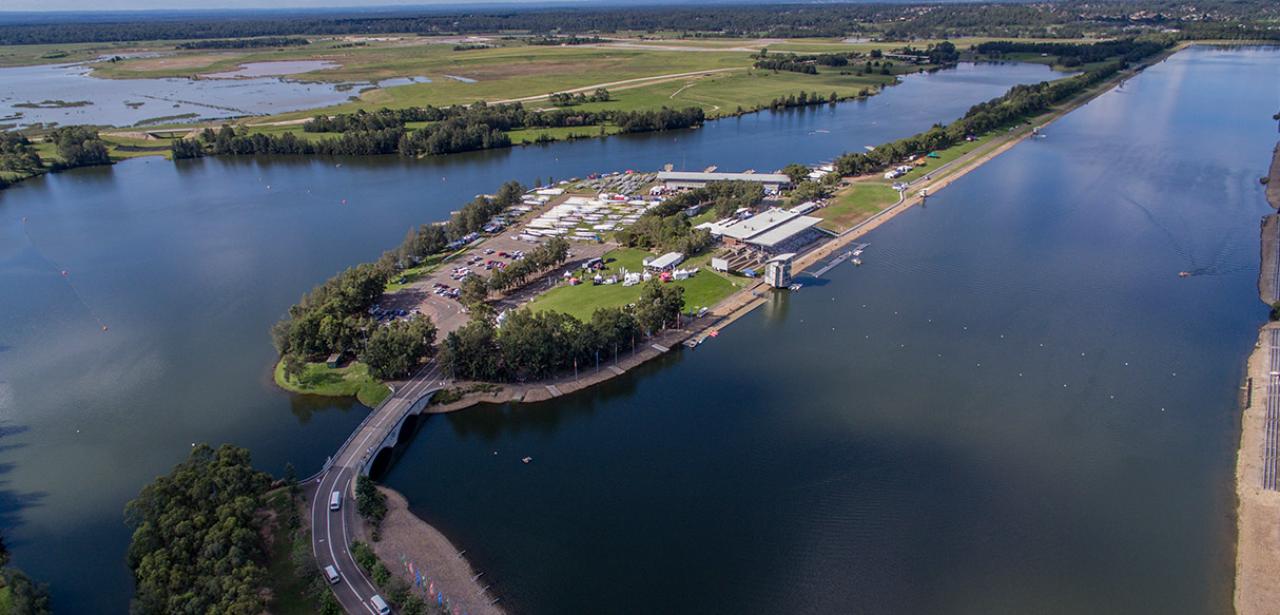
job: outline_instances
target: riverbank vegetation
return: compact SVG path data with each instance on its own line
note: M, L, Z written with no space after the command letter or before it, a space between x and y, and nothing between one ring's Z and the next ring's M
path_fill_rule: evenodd
M1101 67L1071 77L1028 85L1015 86L1002 96L973 106L963 117L946 125L937 125L927 131L902 139L878 146L873 151L848 153L836 159L836 170L843 175L861 175L880 171L913 155L922 155L947 148L996 129L1007 127L1048 111L1054 105L1060 103L1113 76L1133 62L1160 53L1174 44L1171 38L1151 40L1132 39L1121 42L1100 43L1113 54ZM1002 49L1018 49L1014 46Z
M337 397L356 397L359 402L371 408L381 403L390 393L390 389L372 376L368 365L358 361L353 361L342 367L330 368L327 363L303 361L291 353L280 359L275 368L273 377L275 384L281 388L295 393Z
M1275 4L1260 1L1209 0L1186 6L1156 0L1110 3L1070 0L1044 5L992 5L840 4L800 7L793 5L767 5L674 7L599 7L519 11L505 10L431 11L409 8L384 11L376 15L350 10L329 12L321 15L198 17L178 19L107 22L70 20L21 22L0 26L0 44L46 44L88 41L132 41L304 35L352 36L392 32L431 35L483 34L497 32L528 33L537 42L552 46L594 43L598 33L680 33L711 38L762 36L779 38L864 36L903 39L952 36L959 30L973 35L1078 37L1086 33L1119 34L1131 29L1186 28L1202 23L1256 26L1277 19Z
M304 133L337 133L335 137L308 140L292 132L268 133L225 125L216 131L208 127L195 139L175 139L171 146L174 160L212 155L380 155L396 153L409 158L508 147L513 143L507 132L529 128L611 126L615 133L635 133L687 128L703 124L705 116L701 108L694 107L678 110L665 107L651 111L528 111L522 104L489 105L478 103L470 106L436 107L415 107L314 117L302 125ZM411 130L408 126L411 122L428 124Z
M114 160L108 143L103 140L96 129L85 126L65 126L44 132L41 136L43 142L36 142L25 134L0 130L0 190L12 184L50 171L56 172L80 167L112 164Z
M289 391L322 395L358 395L366 405L375 406L387 394L374 381L406 377L418 363L433 351L437 328L428 318L418 315L381 324L374 318L372 310L393 278L468 244L491 218L519 202L526 190L516 181L504 183L493 196L479 196L461 208L445 224L425 224L410 230L401 245L384 253L378 261L354 266L332 277L303 296L271 330L272 340L281 358L276 368L276 382ZM334 354L359 357L360 361L341 372L318 362ZM557 265L567 256L567 246L556 249L544 247ZM535 249L525 261L547 267ZM521 279L514 270L503 274L509 282Z
M186 460L142 489L140 494L125 507L126 523L134 530L126 559L135 581L135 593L130 611L137 613L209 613L214 612L263 613L269 604L265 570L267 556L263 542L265 519L258 513L264 506L264 496L271 482L270 476L252 467L248 450L224 444L216 450L205 444L197 444Z
M0 615L48 615L51 611L47 586L35 582L23 572L11 565L10 556L3 534L0 534Z

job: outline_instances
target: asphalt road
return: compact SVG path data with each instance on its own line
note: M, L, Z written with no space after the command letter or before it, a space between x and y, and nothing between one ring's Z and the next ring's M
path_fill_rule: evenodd
M406 409L442 380L440 367L433 361L419 369L411 379L402 383L387 402L378 407L336 454L330 467L316 479L312 479L307 486L311 503L310 515L313 554L320 570L334 564L342 579L331 586L337 599L346 612L352 614L378 613L369 599L380 592L354 561L349 549L353 533L360 523L356 510L354 487L365 459L395 426ZM334 490L343 493L340 511L331 511L328 505Z

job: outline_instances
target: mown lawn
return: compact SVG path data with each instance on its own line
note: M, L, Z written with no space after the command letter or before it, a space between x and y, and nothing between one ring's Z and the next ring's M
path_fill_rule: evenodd
M286 380L284 372L284 364L281 360L276 366L274 372L275 383L282 388L295 393L339 397L355 396L361 403L371 408L378 404L390 394L390 389L370 375L368 366L360 362L353 362L344 367L332 369L324 363L307 363L303 374L295 380Z
M820 227L836 232L842 232L898 201L898 193L889 186L877 181L865 181L856 183L833 196L828 205L811 214L824 219Z
M548 310L564 312L584 320L589 319L596 309L604 307L619 307L633 303L638 299L643 285L625 287L621 284L593 286L589 281L577 286L562 285L544 294L531 304L530 308L537 311ZM709 269L709 255L703 255L681 264L682 268L699 267L700 271L688 280L670 282L684 288L685 312L715 305L738 289L740 284ZM642 271L642 259L653 254L642 250L627 248L622 248L608 252L605 256L608 267L606 274L618 273L622 269L629 271Z

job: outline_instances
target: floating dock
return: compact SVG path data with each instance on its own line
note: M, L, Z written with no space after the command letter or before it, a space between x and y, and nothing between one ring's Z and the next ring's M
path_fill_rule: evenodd
M866 243L853 244L853 248L840 254L826 263L820 268L812 272L804 272L813 277L820 277L832 269L849 259L859 255L870 245Z

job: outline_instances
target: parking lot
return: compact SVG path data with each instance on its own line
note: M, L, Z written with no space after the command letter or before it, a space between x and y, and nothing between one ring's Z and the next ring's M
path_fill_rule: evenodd
M515 224L494 235L485 238L467 251L440 265L437 269L398 292L386 295L380 305L384 309L397 313L402 310L406 316L417 311L430 317L438 328L440 337L466 324L468 317L457 296L465 276L476 275L487 277L496 269L507 266L519 259L521 255L538 246L540 242L519 239L520 230L527 221L565 199L559 198L522 216ZM587 259L598 257L617 246L610 242L571 241L569 260L565 267L571 267ZM524 288L516 291L497 304L500 310L524 304L535 295L549 287L547 275L541 279L532 281ZM551 272L549 277L558 282L561 268Z

